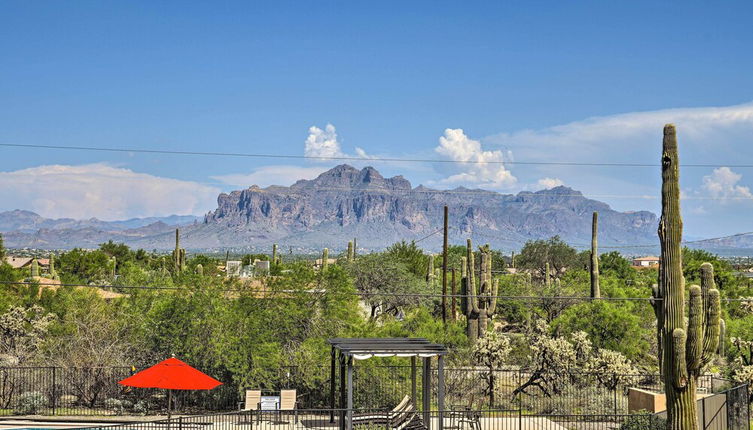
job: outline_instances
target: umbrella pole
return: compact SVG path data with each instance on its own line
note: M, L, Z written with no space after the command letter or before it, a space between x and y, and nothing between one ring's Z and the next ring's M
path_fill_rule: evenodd
M167 405L168 421L168 426L170 426L171 412L172 394L172 390L170 389L168 389L168 401Z

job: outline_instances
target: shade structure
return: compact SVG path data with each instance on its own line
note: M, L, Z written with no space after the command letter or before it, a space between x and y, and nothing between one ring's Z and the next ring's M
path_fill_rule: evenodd
M143 388L158 388L172 390L210 390L222 384L223 383L207 375L178 359L173 357L163 361L153 366L135 374L123 380L119 381L120 385Z

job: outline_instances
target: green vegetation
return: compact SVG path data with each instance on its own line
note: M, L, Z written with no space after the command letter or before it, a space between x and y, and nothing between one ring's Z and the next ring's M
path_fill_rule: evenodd
M281 367L296 366L300 369L297 384L313 393L325 382L320 367L329 363L328 337L424 337L451 347L448 366L469 366L526 368L530 373L507 393L534 392L554 396L570 384L586 384L573 374L587 370L602 388L627 383L620 375L658 371L659 353L655 312L648 300L659 274L655 268L636 269L617 251L599 257L599 300L592 300L590 261L556 237L548 240L529 242L516 257L517 271L504 272L507 262L499 250L456 245L449 248L449 270L457 269L460 293L471 296L457 300L457 320L441 321L441 299L427 278L438 276L429 254L410 242L397 243L381 253L355 255L355 243L335 262L316 271L313 260L280 259L276 245L270 255L244 255L243 262L251 265L254 260L272 260L272 275L254 279L227 278L222 270L226 260L182 253L156 254L109 242L94 250L74 249L54 256L54 273L41 272L42 277L59 277L64 284L88 285L50 288L34 283L0 285L0 363L8 365L53 365L65 367L148 365L173 354L237 387L274 388L282 382ZM753 306L741 302L722 303L720 312L727 324L725 357L717 357L704 343L701 365L741 381L753 382ZM704 252L685 249L683 270L688 282L701 282L702 289L691 288L693 304L716 284L724 298L748 297L746 284L726 262ZM28 279L29 269L15 270L3 262L0 266L0 281L15 282ZM691 307L690 333L698 333L698 307ZM704 323L715 320L713 306L703 308ZM487 387L502 384L488 371ZM325 249L320 256L326 261L329 251ZM697 341L686 348L697 351ZM501 394L491 389L489 397Z

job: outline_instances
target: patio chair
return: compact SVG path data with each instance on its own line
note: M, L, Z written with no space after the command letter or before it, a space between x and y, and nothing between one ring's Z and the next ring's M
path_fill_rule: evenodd
M298 422L297 399L297 389L290 389L286 390L280 390L280 398L279 411L293 411L294 419L294 423L297 424Z
M394 430L418 429L424 427L420 418L416 412L414 404L409 396L405 396L401 402L390 411L359 414L352 417L353 426L387 426Z
M261 400L261 390L245 390L245 402L239 402L239 410L247 411L250 410L258 410Z

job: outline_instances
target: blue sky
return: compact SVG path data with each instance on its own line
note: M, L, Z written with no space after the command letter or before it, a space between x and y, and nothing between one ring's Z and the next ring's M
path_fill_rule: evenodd
M0 7L0 143L70 145L288 154L332 154L465 160L526 161L658 162L662 124L673 120L680 130L681 161L688 163L753 164L753 59L752 4L748 2L328 2L53 2L3 1ZM94 153L0 147L0 210L24 208L49 216L120 218L177 213L201 214L214 207L216 193L252 185L287 184L334 166L335 162ZM623 210L658 209L659 174L653 168L488 166L366 162L388 175L401 174L412 181L436 187L475 186L506 192L537 189L562 183ZM684 168L682 178L687 236L704 237L753 230L748 213L753 207L753 168Z

